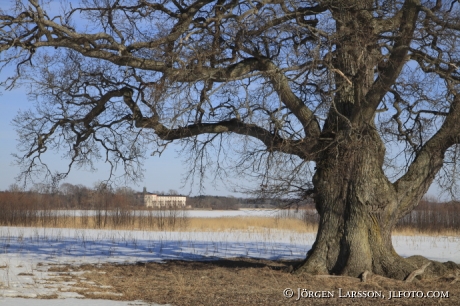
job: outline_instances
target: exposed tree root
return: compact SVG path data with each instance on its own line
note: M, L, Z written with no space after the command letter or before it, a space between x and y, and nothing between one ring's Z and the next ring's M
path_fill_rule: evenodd
M356 280L358 279L355 277L343 275L315 275L312 277L319 278L340 278L345 279L345 278L349 279Z
M399 273L395 274L397 270L385 271L391 273L379 273L379 271L366 270L358 276L350 275L346 273L340 274L333 274L329 271L324 271L324 267L321 266L321 262L308 260L308 259L293 267L291 266L287 268L287 273L300 274L305 274L312 277L325 278L351 278L365 282L378 281L379 278L388 279L397 279L405 281L407 283L413 282L416 277L423 275L422 278L430 278L447 277L452 279L452 284L460 281L460 265L453 262L448 262L444 263L433 261L421 256L413 256L408 258L401 258L400 265L401 269ZM406 274L404 275L404 270Z
M302 274L304 273L314 275L330 275L329 272L326 267L324 262L320 259L316 257L312 257L308 256L308 257L294 268L292 272L294 274Z
M424 264L421 268L417 269L408 275L408 276L405 281L406 282L412 282L416 276L420 275L424 273L426 268L431 264L431 262L427 262L429 263Z
M453 284L457 282L458 280L459 282L460 275L460 271L458 268L455 273L455 275L453 274L451 274L447 277L453 278L452 282L449 284Z
M370 276L372 273L369 271L367 270L363 272L361 276L361 282L366 282L369 275Z

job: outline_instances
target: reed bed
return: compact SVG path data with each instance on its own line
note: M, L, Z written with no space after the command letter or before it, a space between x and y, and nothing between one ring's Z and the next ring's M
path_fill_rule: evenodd
M299 233L316 233L318 226L317 222L306 222L300 218L274 217L257 217L253 216L247 217L225 217L205 218L187 217L187 211L145 211L141 214L137 214L133 211L120 214L109 211L103 211L85 215L60 214L37 212L36 214L29 212L20 218L8 221L0 217L0 226L22 226L26 227L96 229L121 230L166 231L190 231L213 232L249 231L254 232L263 231L267 229L288 231ZM458 229L443 229L421 228L406 226L397 226L393 233L394 235L413 236L419 235L450 236L456 236L460 234Z
M70 211L42 210L10 211L4 211L0 218L0 225L5 226L39 227L70 228L93 229L148 230L179 230L188 228L189 219L187 216L187 211L178 210L144 211L140 214L135 210L114 210L78 211L78 215Z
M250 216L205 218L201 217L189 217L188 211L173 207L154 210L146 210L129 204L128 198L122 195L95 195L90 209L60 209L58 197L9 192L0 194L0 226L48 227L63 228L138 230L154 231L158 230L167 231L255 231L269 229L283 230L301 233L316 233L318 226L319 217L314 209L293 209L279 210L271 216ZM393 235L443 235L456 236L460 235L460 204L456 203L439 204L421 203L418 208L403 218L396 226Z

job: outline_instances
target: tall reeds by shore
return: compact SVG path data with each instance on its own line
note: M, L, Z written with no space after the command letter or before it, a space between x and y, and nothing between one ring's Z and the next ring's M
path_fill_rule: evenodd
M298 232L316 232L319 216L313 208L288 209L280 210L271 216L225 217L211 218L189 217L188 211L177 207L165 207L158 209L147 209L139 205L138 200L131 194L107 192L95 192L77 201L74 195L71 200L60 194L44 194L35 192L8 191L0 193L0 226L48 227L67 228L144 230L169 230L176 231L185 230L208 231L255 230L268 228ZM440 203L423 200L416 209L400 220L395 229L394 234L403 234L456 235L460 234L460 203Z

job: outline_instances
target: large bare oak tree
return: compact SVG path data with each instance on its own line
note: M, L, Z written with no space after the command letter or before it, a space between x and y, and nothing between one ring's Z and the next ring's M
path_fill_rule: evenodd
M126 174L134 179L145 152L160 151L170 142L185 139L198 173L206 166L206 148L213 148L218 160L228 158L228 165L261 179L261 188L274 194L297 192L314 197L320 220L316 241L298 272L359 276L364 270L402 280L419 267L395 253L391 239L391 232L398 220L415 208L437 175L454 191L460 128L460 4L456 1L384 0L302 0L87 0L42 4L37 0L11 2L11 8L3 8L0 15L0 51L2 67L14 66L16 73L4 77L3 84L8 90L19 85L28 86L31 97L38 102L33 110L20 113L15 121L21 140L23 174L29 175L46 166L41 159L46 150L64 151L72 166L91 166L94 159L103 159L115 166L122 165ZM233 153L226 156L226 148L241 154L238 160ZM219 161L216 169L225 169Z

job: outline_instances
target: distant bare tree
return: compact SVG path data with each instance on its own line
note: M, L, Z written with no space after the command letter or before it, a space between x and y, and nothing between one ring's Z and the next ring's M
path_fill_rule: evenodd
M14 2L0 13L0 62L16 66L16 73L2 82L8 90L22 83L29 88L30 97L37 102L35 109L21 112L15 121L23 155L18 157L26 177L48 166L40 159L47 150L64 151L72 166L92 168L95 160L103 160L115 167L122 165L128 178L137 179L145 152L159 153L172 141L188 139L184 150L193 164L191 177L204 177L206 169L214 165L215 176L226 179L231 168L258 180L262 191L269 195L298 194L314 197L320 220L316 241L298 272L343 274L357 276L366 270L402 280L419 267L397 255L391 243L391 232L398 220L415 208L438 174L442 185L454 193L456 189L460 136L460 21L459 1L382 0L254 1L215 0L154 1L140 0L83 0L79 7L53 1L42 7L37 0Z
M176 191L178 190L171 189L168 191L168 195L178 195L180 194Z

